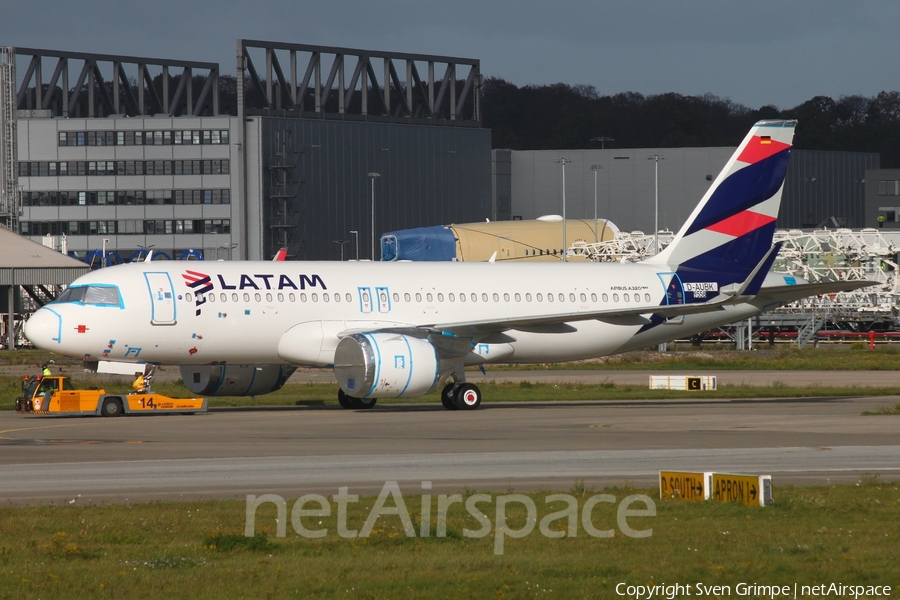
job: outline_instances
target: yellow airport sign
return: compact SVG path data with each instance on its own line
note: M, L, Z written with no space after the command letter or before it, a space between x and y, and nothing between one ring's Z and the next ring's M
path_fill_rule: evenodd
M771 476L765 475L760 476L716 473L712 473L710 489L712 499L721 502L739 502L749 506L764 506L772 503L772 491Z
M704 500L709 498L710 490L710 479L713 473L693 472L659 471L660 499L671 498L685 500Z

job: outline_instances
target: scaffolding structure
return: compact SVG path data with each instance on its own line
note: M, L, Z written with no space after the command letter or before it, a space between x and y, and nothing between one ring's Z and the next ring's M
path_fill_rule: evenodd
M0 225L12 231L18 231L18 221L20 193L18 183L17 150L17 135L16 114L17 110L16 87L15 49L10 47L0 47Z
M802 278L810 282L868 280L878 284L860 290L817 296L788 304L765 315L765 327L798 329L798 342L802 345L827 326L850 331L899 330L900 323L900 233L871 228L856 230L839 228L809 231L797 230L777 230L773 241L783 243L772 271ZM569 253L602 262L636 262L655 254L654 237L639 231L619 232L613 240L597 243L578 242L569 249ZM671 232L660 232L660 251L674 238Z
M279 249L286 248L288 259L295 259L305 238L304 233L305 220L297 217L304 211L298 204L299 189L302 181L295 181L294 175L302 153L296 147L293 132L287 129L280 129L275 132L274 149L269 165L268 210L268 218L271 240L267 252L269 256L274 256Z

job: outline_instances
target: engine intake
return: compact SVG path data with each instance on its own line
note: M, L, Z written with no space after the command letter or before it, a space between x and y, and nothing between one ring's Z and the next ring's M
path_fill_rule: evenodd
M358 398L411 397L427 394L435 387L439 379L437 354L433 345L426 340L400 334L384 333L353 334L341 339L336 348L334 360L334 371L338 384L347 395Z
M266 394L280 389L297 368L293 366L283 365L207 365L195 366L180 367L181 376L187 388L193 393L205 396L252 396Z

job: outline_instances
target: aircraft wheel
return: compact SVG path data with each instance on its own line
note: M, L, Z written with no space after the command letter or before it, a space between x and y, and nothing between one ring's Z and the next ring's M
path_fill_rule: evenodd
M463 410L475 410L480 406L482 399L482 394L479 388L473 384L467 383L459 386L455 395L455 403L458 409Z
M450 410L457 410L457 405L455 404L454 391L454 383L451 383L444 387L441 393L441 402L445 409Z
M338 389L338 401L341 407L345 409L349 409L353 408L352 397L348 396L342 389Z
M116 417L123 414L123 407L121 401L118 399L108 399L104 401L101 411L102 416L107 417Z
M356 398L350 397L352 403L352 407L356 409L369 409L373 408L376 404L378 398Z

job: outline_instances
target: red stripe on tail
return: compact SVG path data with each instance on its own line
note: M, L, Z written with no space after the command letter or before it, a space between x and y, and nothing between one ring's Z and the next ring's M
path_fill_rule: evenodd
M766 215L746 210L742 212L718 222L705 229L730 236L739 237L744 235L776 220L776 218Z

